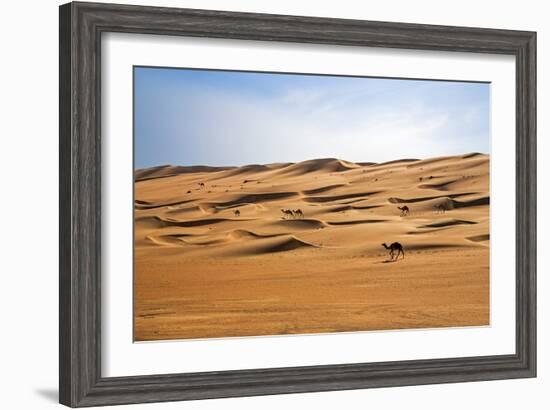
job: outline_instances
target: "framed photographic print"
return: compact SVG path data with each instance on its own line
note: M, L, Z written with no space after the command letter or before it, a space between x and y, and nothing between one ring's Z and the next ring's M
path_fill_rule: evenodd
M90 3L70 3L60 7L60 402L72 407L536 377L536 55L536 34L532 32Z

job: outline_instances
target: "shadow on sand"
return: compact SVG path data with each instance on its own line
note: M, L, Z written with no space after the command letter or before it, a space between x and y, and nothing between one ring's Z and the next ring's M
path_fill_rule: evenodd
M394 263L398 261L397 259L394 260L390 259L388 260L381 261L375 262L373 263L376 264L381 264Z

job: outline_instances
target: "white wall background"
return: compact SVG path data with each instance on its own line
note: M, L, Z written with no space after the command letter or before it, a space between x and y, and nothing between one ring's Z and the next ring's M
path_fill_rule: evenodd
M57 247L58 167L58 0L28 0L23 2L6 2L2 5L0 85L0 259L2 280L0 284L0 407L12 409L34 409L57 407L58 314ZM547 179L550 172L550 165L541 161L549 151L549 141L544 138L550 127L547 117L550 87L544 73L550 70L550 25L545 2L532 0L514 1L473 1L447 2L424 0L409 1L363 2L350 0L324 1L181 0L145 1L135 0L126 3L315 16L531 30L538 31L539 239L540 254L549 241L542 228L549 225L550 217L541 212L549 197ZM141 405L125 408L231 409L332 408L382 408L431 409L498 408L502 410L519 408L546 409L550 384L550 304L546 296L550 293L549 262L540 256L538 265L539 359L539 375L537 379L440 385L232 399Z

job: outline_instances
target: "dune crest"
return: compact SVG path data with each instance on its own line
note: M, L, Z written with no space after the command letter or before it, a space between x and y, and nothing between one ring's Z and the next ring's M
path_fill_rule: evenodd
M285 236L267 239L257 240L252 246L248 244L230 254L236 256L259 256L267 254L271 254L290 251L296 251L302 249L306 249L317 248L318 246L300 239L292 235L285 235Z
M224 171L234 167L223 167L201 166L183 166L164 165L160 166L136 170L134 173L134 178L136 182L152 179L176 176L182 174L210 173Z
M314 173L320 173L343 172L355 169L360 168L360 165L350 162L333 158L326 158L324 159L320 159L308 160L293 164L287 166L278 170L276 174L288 176L293 176Z

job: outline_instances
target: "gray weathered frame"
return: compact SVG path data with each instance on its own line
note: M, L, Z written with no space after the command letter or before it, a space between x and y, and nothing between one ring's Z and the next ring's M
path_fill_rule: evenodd
M321 391L534 377L536 372L536 33L532 32L304 17L89 3L68 3L60 7L60 346L60 403L74 407ZM101 35L106 32L118 32L342 45L504 54L516 56L516 252L516 354L459 358L352 364L106 378L101 376L100 298L101 222L101 146L100 87Z

